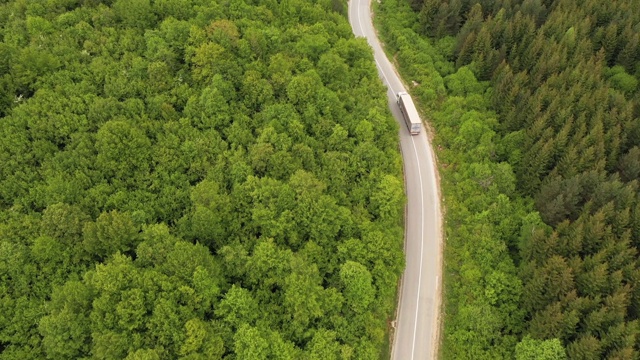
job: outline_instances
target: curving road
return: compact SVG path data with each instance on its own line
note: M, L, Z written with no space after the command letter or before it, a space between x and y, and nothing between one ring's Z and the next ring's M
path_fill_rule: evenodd
M396 102L396 92L407 91L386 56L378 40L372 22L370 0L349 0L349 21L356 37L365 37L372 48L379 75L388 88L389 109L400 124L400 144L403 157L407 200L405 224L405 244L406 266L401 285L395 334L393 341L392 359L401 360L435 359L437 355L438 322L440 299L439 295L441 260L441 214L434 156L424 128L419 135L411 136L408 131Z

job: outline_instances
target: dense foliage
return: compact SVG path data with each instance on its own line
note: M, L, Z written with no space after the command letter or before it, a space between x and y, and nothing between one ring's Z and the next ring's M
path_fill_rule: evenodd
M388 113L384 88L378 79L370 49L364 40L353 38L342 1L200 0L18 0L0 2L0 337L0 359L172 359L377 359L384 350L386 323L393 310L398 277L403 266L401 221L404 199L396 124Z
M430 112L440 148L447 211L446 310L443 356L448 359L561 359L633 359L640 356L640 265L637 258L640 245L640 204L638 182L640 175L640 27L640 4L637 0L606 1L458 1L428 0L424 2L385 0L380 7L382 31L406 76L420 83L413 91Z

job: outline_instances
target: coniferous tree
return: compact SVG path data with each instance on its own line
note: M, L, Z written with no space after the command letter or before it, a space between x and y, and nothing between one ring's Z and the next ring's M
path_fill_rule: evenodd
M491 82L486 94L490 102L489 109L498 113L494 138L499 144L495 155L498 161L508 161L516 174L516 193L531 203L539 215L539 220L524 219L518 240L504 240L518 246L511 254L518 265L523 287L522 306L525 311L526 326L521 335L541 340L557 338L567 350L569 359L637 358L637 324L639 291L635 283L639 269L635 256L638 250L639 219L637 188L640 135L638 118L640 41L636 27L640 13L631 10L640 6L636 0L615 1L607 4L596 1L463 1L458 14L462 20L458 27L444 28L442 21L453 3L443 0L425 2L420 12L419 24L433 43L445 42L445 34L454 38L452 68L444 73L448 95L458 99L452 100L428 101L439 140L453 155L443 155L451 165L445 174L455 179L456 188L449 197L464 194L449 207L456 224L450 238L454 251L447 255L461 262L480 253L480 249L470 250L468 243L479 241L466 228L473 213L487 203L471 195L474 191L465 176L474 179L475 173L461 174L464 162L477 162L479 151L475 149L465 112L476 111L468 97L459 99L461 91L450 75L461 69L472 69L477 79ZM459 294L471 291L470 282L463 282L456 288L450 318L454 324L461 318ZM400 66L417 78L427 72L429 60ZM449 341L445 335L445 348L462 345L457 325L452 324ZM451 265L462 279L471 278L468 266ZM469 348L477 349L487 338L479 336ZM398 48L401 57L413 49L409 44ZM447 356L459 357L462 351L450 350ZM387 19L395 19L390 11L381 11ZM467 256L456 253L462 249L473 252ZM452 235L457 231L464 235L460 240ZM475 191L486 191L486 187L478 186Z

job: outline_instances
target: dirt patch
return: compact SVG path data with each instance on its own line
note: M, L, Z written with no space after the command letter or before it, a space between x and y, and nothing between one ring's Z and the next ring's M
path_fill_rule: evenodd
M435 318L435 329L431 341L432 354L431 358L436 359L438 358L441 341L441 334L443 330L444 321L444 305L442 300L444 290L442 285L443 281L444 251L445 241L445 228L446 210L444 196L442 193L441 180L439 168L441 166L438 161L438 157L433 146L432 140L434 135L433 129L429 126L430 131L428 131L429 141L435 167L434 171L438 190L438 197L440 205L440 212L441 216L440 223L440 232L441 236L438 240L440 253L438 258L439 260L437 266L438 271L436 287L437 289L434 301L436 302L435 307L439 310Z

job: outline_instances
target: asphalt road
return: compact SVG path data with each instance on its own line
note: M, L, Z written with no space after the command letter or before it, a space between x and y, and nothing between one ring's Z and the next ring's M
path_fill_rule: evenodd
M380 77L388 89L389 106L400 127L399 133L404 166L407 201L405 225L405 245L406 267L403 275L399 301L395 336L393 342L392 359L401 360L435 359L437 354L437 338L440 301L441 261L441 249L442 239L440 203L434 156L424 128L419 135L410 136L396 101L396 92L407 91L382 49L372 24L370 0L349 0L349 18L354 34L358 37L365 37L372 48Z

